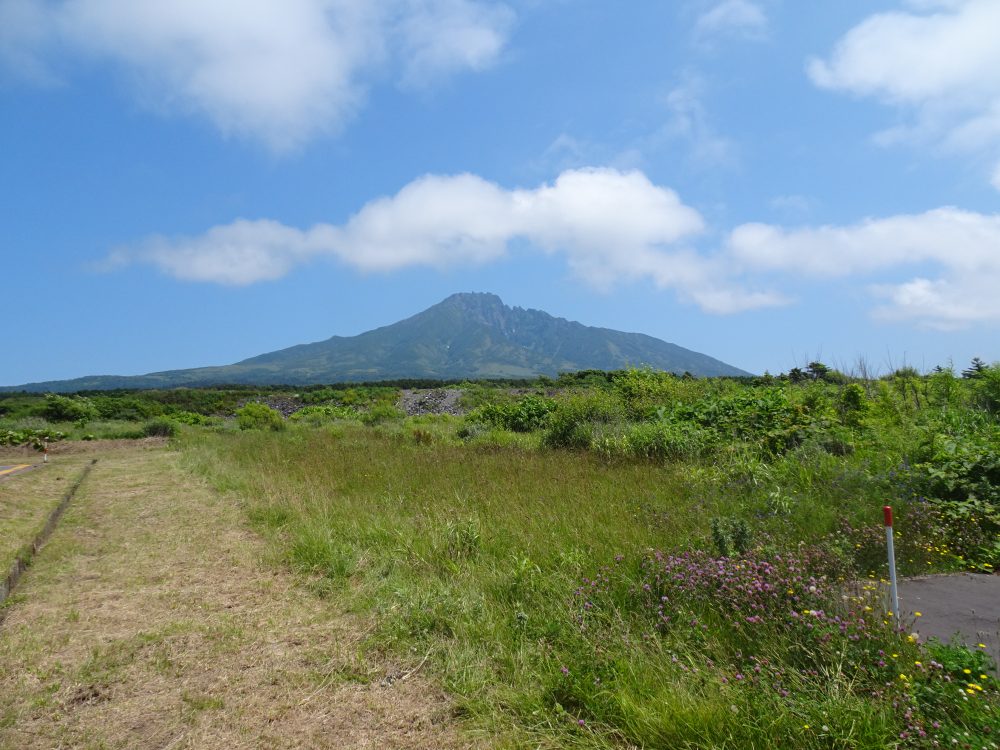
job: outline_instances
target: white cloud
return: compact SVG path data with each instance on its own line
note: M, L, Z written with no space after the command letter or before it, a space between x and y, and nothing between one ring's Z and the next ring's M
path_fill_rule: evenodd
M111 63L128 75L144 105L168 111L193 112L209 118L223 133L259 139L277 152L297 147L318 134L336 132L362 105L369 80L387 65L398 70L403 83L425 85L440 76L464 69L481 70L496 60L504 45L513 20L513 11L499 3L486 0L253 0L61 0L0 0L0 60L35 80L76 64L82 58Z
M760 5L749 0L725 0L700 15L695 24L695 37L701 40L724 34L740 36L753 39L760 39L766 36L768 25L767 17Z
M491 65L501 53L515 16L507 6L479 4L463 0L415 0L400 23L399 32L405 65L403 82L409 85L424 86L437 77L457 69L483 70Z
M389 273L416 267L446 269L497 262L507 257L512 243L540 254L562 257L576 276L598 291L633 282L647 282L711 313L726 314L789 304L801 279L859 285L872 293L874 317L945 329L1000 321L1000 214L990 215L946 207L917 214L873 218L851 225L790 228L753 222L735 227L713 253L703 249L712 240L702 216L670 189L652 183L642 172L602 168L565 170L555 181L530 189L507 189L473 174L423 176L392 195L372 200L341 224L321 223L304 230L268 220L238 220L193 237L154 237L112 255L104 267L109 270L131 262L147 263L178 279L238 286L279 279L298 268L322 260L338 263L363 273Z
M951 208L941 208L924 213L872 219L851 226L828 226L790 230L766 224L745 224L733 230L726 243L726 252L747 276L763 272L824 279L893 276L871 286L876 296L887 301L875 311L880 318L912 321L931 327L952 328L978 322L1000 322L1000 251L1000 215L987 215ZM918 274L906 281L898 278L907 273ZM930 269L938 278L926 278Z
M323 227L303 231L269 220L250 221L241 219L227 225L214 227L200 237L169 239L159 236L148 238L137 253L121 251L112 258L112 266L127 262L131 254L182 280L209 282L239 286L267 280L276 280L286 275L296 266L307 261L325 249Z
M271 221L238 221L214 228L197 237L152 238L122 256L151 264L179 279L241 285L280 278L297 266L319 258L335 259L362 272L387 272L414 266L448 267L491 262L506 256L509 244L520 239L542 253L563 255L574 272L591 286L604 289L623 282L647 280L711 311L722 313L782 304L785 298L772 293L748 291L730 281L725 259L700 255L681 244L704 232L704 219L671 190L652 184L642 172L607 169L566 170L552 183L532 189L508 190L474 175L427 176L410 183L394 195L371 201L342 225L320 224L303 231Z
M1000 320L1000 298L995 294L1000 275L994 274L986 277L968 277L955 281L944 279L931 280L919 277L905 283L894 285L875 285L872 290L876 296L886 298L888 303L878 307L874 310L876 318L894 321L913 321L925 327L940 330L958 330L977 323L994 323Z
M31 82L42 85L55 83L55 79L38 56L38 49L47 43L51 34L51 21L44 5L34 0L0 0L0 74L6 69L14 71Z
M652 135L644 139L639 145L640 150L654 148L665 142L680 140L685 141L687 158L701 166L730 165L736 160L736 148L733 142L715 131L704 103L705 85L704 80L695 75L687 75L684 81L668 93L665 100L668 116L666 123Z
M889 129L880 135L881 142L935 143L947 150L987 156L992 163L1000 154L1000 46L996 41L1000 23L1000 4L994 0L924 0L910 4L912 10L874 14L849 31L837 44L829 60L810 60L807 71L817 86L874 97L913 116L907 124Z
M736 143L718 132L705 102L708 88L704 77L693 71L685 71L676 85L661 97L662 113L657 123L638 135L623 142L597 141L579 138L569 133L561 133L552 141L532 167L538 172L547 174L597 163L625 171L642 170L655 155L670 159L676 164L682 163L701 173L706 169L734 167L739 161L739 150Z
M797 194L789 194L775 196L769 201L769 205L777 211L790 215L800 216L807 215L814 207L815 201L809 197Z

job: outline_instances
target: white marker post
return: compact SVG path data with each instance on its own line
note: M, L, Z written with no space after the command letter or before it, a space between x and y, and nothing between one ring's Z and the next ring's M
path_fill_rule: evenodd
M893 517L891 505L883 507L885 529L886 533L888 561L889 566L890 592L892 612L895 619L897 628L902 626L900 624L900 619L894 550L893 529Z

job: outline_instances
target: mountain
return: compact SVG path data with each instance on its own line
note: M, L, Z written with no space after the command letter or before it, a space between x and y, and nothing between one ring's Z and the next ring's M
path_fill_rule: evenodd
M321 342L299 345L253 357L231 365L159 372L137 376L90 376L70 380L36 383L0 389L50 392L126 388L134 389L225 384L278 384L299 385L350 381L355 382L417 378L437 379L480 378L523 378L587 369L613 370L631 366L642 366L699 376L740 375L750 374L718 360L647 335L586 326L534 310L506 306L497 295L483 293L458 293L410 318L351 337L336 336Z

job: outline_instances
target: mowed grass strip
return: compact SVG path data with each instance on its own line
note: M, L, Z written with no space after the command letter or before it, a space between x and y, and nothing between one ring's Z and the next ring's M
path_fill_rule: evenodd
M367 623L344 615L334 600L320 600L298 585L293 575L264 561L262 540L248 530L237 506L182 469L175 452L137 448L103 454L47 544L22 581L22 597L10 610L0 632L0 748L34 749L73 748L464 748L470 743L455 731L449 704L438 689L418 673L405 680L385 678L403 674L400 664L359 660L356 649Z
M83 454L61 458L32 470L13 475L0 481L0 575L5 576L18 556L24 553L44 526L49 515L82 472L91 459ZM17 463L24 463L23 458Z

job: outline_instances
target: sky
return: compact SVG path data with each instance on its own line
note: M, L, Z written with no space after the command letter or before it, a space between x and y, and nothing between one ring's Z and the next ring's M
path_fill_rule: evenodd
M128 374L229 363L287 346L361 332L411 316L457 291L494 292L506 302L592 325L646 333L756 372L781 372L817 359L848 371L967 364L972 357L1000 361L1000 6L997 0L840 0L834 4L767 0L274 0L0 0L0 298L4 307L0 386L98 374Z

